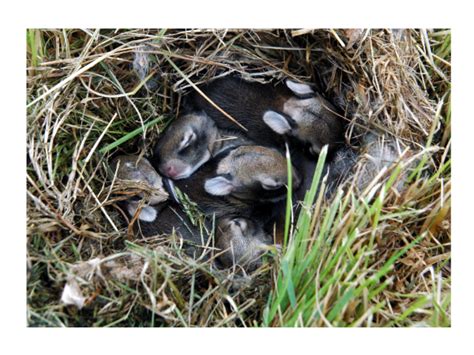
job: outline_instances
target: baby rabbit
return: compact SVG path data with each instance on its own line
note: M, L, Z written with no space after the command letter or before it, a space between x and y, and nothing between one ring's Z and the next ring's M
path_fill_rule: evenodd
M160 137L155 147L151 162L158 171L165 176L175 180L188 178L192 174L203 164L224 150L233 147L244 144L250 144L250 141L237 131L221 130L217 128L214 122L209 118L205 112L198 111L188 113L179 117L171 123Z
M117 180L124 181L132 181L139 184L146 190L153 191L147 200L145 194L141 192L125 201L121 204L132 219L138 211L136 226L138 230L146 237L159 234L170 234L174 231L184 239L198 245L202 245L201 233L192 224L184 213L178 208L173 207L167 199L169 195L164 191L162 179L146 158L139 159L137 156L130 156L120 155L113 159L111 165L113 169L117 171Z
M282 145L284 135L309 148L310 154L317 155L323 146L328 144L330 149L343 142L343 124L332 105L320 95L314 91L310 85L287 80L284 85L280 84L274 85L249 82L234 76L230 76L212 81L200 88L211 100L234 118L247 129L246 133L249 138L263 145ZM216 109L198 93L193 92L185 105L196 110L204 110L216 123L219 128L232 129L238 129L238 126Z
M245 218L232 218L224 217L218 220L216 236L216 246L224 251L218 258L221 264L225 267L230 267L238 264L248 270L252 270L259 266L261 262L261 257L265 250L269 246L273 244L272 237L264 231L261 225L254 220Z
M199 206L206 215L216 215L216 217L233 214L250 217L255 213L261 211L261 206L284 199L287 194L287 163L285 157L276 149L260 146L241 146L224 152L220 155L205 164L189 178L175 181L165 180L165 184L169 184L171 192L175 185L193 201L199 202ZM297 189L301 180L297 172L293 169L293 187Z
M264 231L261 225L255 219L233 216L227 216L216 220L215 244L218 266L226 268L238 265L249 271L253 270L260 265L262 255L267 247L273 244L271 236ZM191 222L188 216L177 205L167 204L161 208L154 206L157 211L155 221L144 221L139 218L137 222L137 229L146 237L158 235L170 235L174 232L183 239L185 253L194 257L199 257L207 246L213 247L208 234L212 232L212 221L208 218L205 222L207 230L202 230Z
M152 166L148 160L144 158L139 159L137 156L129 155L121 155L114 158L110 165L113 171L117 173L116 177L118 182L131 184L133 186L125 186L129 188L132 187L138 188L141 190L137 195L135 199L130 201L130 205L138 205L138 201L147 197L147 204L151 205L155 205L167 200L168 199L168 195L163 186L163 182L161 177ZM146 209L142 213L147 214ZM149 212L153 214L150 210Z

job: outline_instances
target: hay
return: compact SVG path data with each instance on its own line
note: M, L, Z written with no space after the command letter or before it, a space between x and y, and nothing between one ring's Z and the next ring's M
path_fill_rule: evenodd
M406 326L415 325L448 326L450 320L450 32L442 30L76 30L28 30L27 121L27 154L28 322L30 326L105 326L182 326L323 325ZM301 280L312 280L319 290L308 309L298 310L291 306L293 297L289 291L286 301L276 297L285 276L280 273L289 251L248 276L234 270L216 270L208 259L190 259L183 251L179 237L167 236L129 241L122 213L115 203L116 198L109 161L116 154L150 154L154 142L166 124L178 114L181 98L197 84L236 72L248 80L267 82L288 77L313 83L338 109L347 121L346 143L360 150L360 159L366 159L364 140L368 133L387 138L402 151L408 147L408 153L368 185L367 191L355 193L352 179L332 201L319 197L311 208L312 217L302 255L319 245L314 274L309 269ZM137 255L146 267L139 281L110 278L90 287L88 297L93 300L80 311L60 305L61 291L75 263L103 256L113 257L124 252ZM304 306L306 287L295 279L294 297ZM410 173L403 177L404 189L389 188L400 179L399 170L411 167ZM368 280L375 275L381 276L373 285ZM338 255L334 266L328 262L333 255ZM320 245L320 235L328 236ZM300 240L294 229L293 240ZM272 309L279 309L271 319Z

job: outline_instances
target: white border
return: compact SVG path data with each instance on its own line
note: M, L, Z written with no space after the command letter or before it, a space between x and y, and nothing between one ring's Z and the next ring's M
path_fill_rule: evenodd
M472 97L472 11L467 7L453 8L453 2L443 1L356 1L300 2L292 1L267 3L254 1L213 2L207 1L157 1L120 3L116 1L107 3L96 1L67 2L63 1L11 2L4 9L8 17L2 21L1 87L3 132L2 147L2 188L4 199L2 214L4 222L1 265L2 345L16 353L28 350L36 354L75 353L134 353L147 351L159 353L248 353L301 353L305 350L313 352L382 354L419 353L444 354L453 352L457 347L469 349L468 341L473 322L471 301L473 276L468 262L474 249L471 216L473 158L471 145L473 128ZM89 27L259 27L292 27L305 28L328 27L449 27L453 28L453 137L454 164L453 185L453 238L454 242L453 281L453 327L449 329L275 329L117 329L109 330L101 329L67 330L26 328L25 264L25 217L26 213L25 178L25 28L30 27L79 27Z

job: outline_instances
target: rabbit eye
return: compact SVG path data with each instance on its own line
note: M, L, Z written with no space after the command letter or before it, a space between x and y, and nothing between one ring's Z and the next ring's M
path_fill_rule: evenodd
M194 131L189 131L187 132L186 132L181 141L179 147L179 151L181 151L185 149L190 146L190 145L196 138L196 133L195 135Z
M263 188L263 189L268 190L276 190L282 187L283 185L280 183L273 182L271 183L262 182L261 184Z
M247 228L247 222L242 218L237 218L232 220L233 225L237 227L242 231L244 232Z

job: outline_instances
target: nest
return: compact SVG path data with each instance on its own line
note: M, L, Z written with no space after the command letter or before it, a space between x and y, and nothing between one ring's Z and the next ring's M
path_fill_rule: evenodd
M352 325L373 326L450 326L450 58L450 31L441 30L354 30L28 30L27 121L27 154L28 322L30 326L101 326L108 325L131 326L296 326ZM359 166L372 157L367 135L388 138L398 151L400 159L365 184L366 190L355 193L353 177L329 200L319 193L293 221L283 252L250 275L231 270L216 270L209 261L188 258L177 235L130 239L122 211L116 206L117 192L108 163L114 154L150 155L153 144L168 122L178 116L181 99L197 84L235 73L247 80L271 83L286 78L315 83L318 91L333 103L347 122L346 144L356 149ZM133 259L134 278L92 277L82 283L87 293L81 310L60 304L61 291L80 261L115 258ZM403 189L394 187L403 180Z

